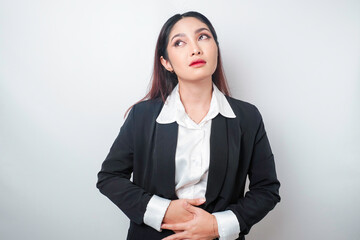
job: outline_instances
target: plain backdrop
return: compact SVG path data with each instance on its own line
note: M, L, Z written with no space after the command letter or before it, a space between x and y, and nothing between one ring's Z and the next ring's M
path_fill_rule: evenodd
M257 106L262 114L275 158L282 200L264 219L252 228L246 240L301 240L305 239L350 240L360 239L360 140L360 2L355 0L292 0L183 1L156 1L32 0L0 0L0 239L8 240L125 239L129 222L126 216L108 199L96 189L97 173L124 121L124 112L146 94L151 77L156 39L163 24L172 15L190 10L199 11L209 18L218 33L224 67L233 97L249 102Z

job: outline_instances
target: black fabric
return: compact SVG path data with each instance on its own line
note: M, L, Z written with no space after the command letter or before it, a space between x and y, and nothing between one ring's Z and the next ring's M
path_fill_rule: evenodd
M239 239L243 239L253 225L260 221L280 200L279 192L280 184L277 178L274 159L261 115L257 108L252 104L226 96L227 99L237 118L227 118L219 114L212 120L210 140L210 160L208 182L205 196L207 200L201 207L210 213L227 210L233 210L239 222L241 233ZM142 239L160 239L172 233L171 231L158 232L143 223L143 218L148 202L153 194L172 200L177 199L175 191L175 155L177 139L178 126L176 122L169 124L158 124L156 119L164 105L160 99L142 101L132 108L102 165L101 169L98 175L97 188L124 212L131 221L128 237L129 240ZM248 174L250 182L249 191L244 194L246 178ZM133 181L129 180L133 172Z
M170 235L174 234L174 232L167 230L162 230L162 232L158 232L156 231L152 228L144 224L138 225L134 222L130 222L130 226L128 232L127 240L155 240L164 238ZM245 238L242 234L237 240L245 240Z

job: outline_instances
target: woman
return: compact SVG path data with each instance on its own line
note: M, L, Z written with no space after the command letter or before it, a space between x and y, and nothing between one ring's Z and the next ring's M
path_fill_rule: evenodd
M223 73L219 47L215 30L207 18L198 12L188 12L183 14L176 14L167 21L162 28L157 41L151 90L143 99L133 105L98 174L97 188L121 209L130 218L130 226L127 239L243 239L253 225L259 221L280 201L279 190L280 184L277 179L273 156L260 113L254 105L230 97L226 81ZM246 176L250 179L249 190L244 196ZM133 172L133 181L129 180Z

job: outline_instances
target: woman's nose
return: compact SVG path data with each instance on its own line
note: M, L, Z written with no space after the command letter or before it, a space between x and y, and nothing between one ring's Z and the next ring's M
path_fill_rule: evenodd
M198 55L202 52L200 50L196 49L194 49L192 53L192 55Z
M195 43L192 44L192 49L193 49L191 53L192 56L201 54L202 51L201 50L199 46Z

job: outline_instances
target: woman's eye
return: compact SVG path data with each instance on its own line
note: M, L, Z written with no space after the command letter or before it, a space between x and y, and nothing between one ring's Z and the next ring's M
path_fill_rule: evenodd
M176 41L174 44L174 46L179 46L183 44L183 42L179 40L180 41Z
M211 38L206 34L201 34L199 38L200 39L204 39Z

